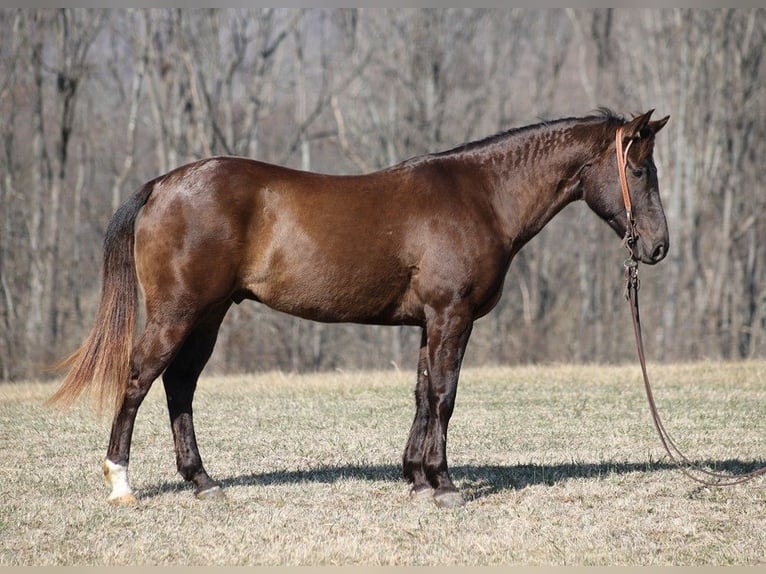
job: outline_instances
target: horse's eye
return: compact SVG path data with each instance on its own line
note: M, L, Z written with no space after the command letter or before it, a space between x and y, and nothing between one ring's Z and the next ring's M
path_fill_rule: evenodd
M633 176L637 178L641 178L643 176L644 172L644 170L642 169L632 169L632 172Z

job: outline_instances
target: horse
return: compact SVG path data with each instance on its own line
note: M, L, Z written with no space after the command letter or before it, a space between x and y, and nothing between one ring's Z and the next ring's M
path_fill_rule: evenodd
M200 500L223 497L222 487L207 474L201 459L194 430L192 402L199 377L214 348L219 328L230 306L249 299L294 316L315 321L416 326L422 328L415 386L415 413L402 458L402 473L414 498L433 500L439 507L454 507L466 503L450 477L446 453L448 425L453 411L461 365L474 321L490 312L500 299L508 267L519 250L568 204L581 199L621 237L630 229L636 233L627 246L635 260L654 265L666 256L670 244L653 155L655 135L670 118L651 121L652 110L628 120L606 109L581 117L570 117L516 128L445 151L417 156L378 171L357 175L333 175L297 170L241 157L219 156L193 161L145 183L114 212L104 236L101 296L93 327L80 347L61 364L69 372L47 403L68 406L87 388L105 405L112 404L114 415L103 469L113 504L136 504L128 478L129 455L136 413L155 379L163 377L178 470ZM620 183L621 174L629 184L632 213L625 211ZM135 340L140 289L144 306L143 329Z

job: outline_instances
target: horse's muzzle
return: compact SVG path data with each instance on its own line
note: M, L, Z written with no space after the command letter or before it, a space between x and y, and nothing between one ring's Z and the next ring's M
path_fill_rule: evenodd
M667 239L661 239L654 242L651 246L647 246L643 241L639 240L634 248L634 257L644 263L650 265L656 264L666 257L668 250L668 243Z

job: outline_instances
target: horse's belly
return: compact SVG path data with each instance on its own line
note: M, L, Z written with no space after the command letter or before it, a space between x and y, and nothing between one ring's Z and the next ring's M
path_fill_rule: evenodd
M414 310L409 293L409 278L402 272L367 269L363 265L338 267L296 265L275 269L248 285L247 290L257 300L276 310L307 319L325 322L348 322L374 324L417 324L419 314Z

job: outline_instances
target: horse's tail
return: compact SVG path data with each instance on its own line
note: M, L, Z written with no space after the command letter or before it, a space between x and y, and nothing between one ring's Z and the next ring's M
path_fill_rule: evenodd
M148 183L122 204L112 217L105 234L103 262L101 297L94 325L79 349L58 364L56 368L69 368L68 373L58 389L48 400L47 404L71 405L88 386L96 385L98 389L98 406L101 411L110 401L117 410L122 402L129 379L130 362L137 311L137 279L134 250L134 227L140 211L150 196L154 185Z

